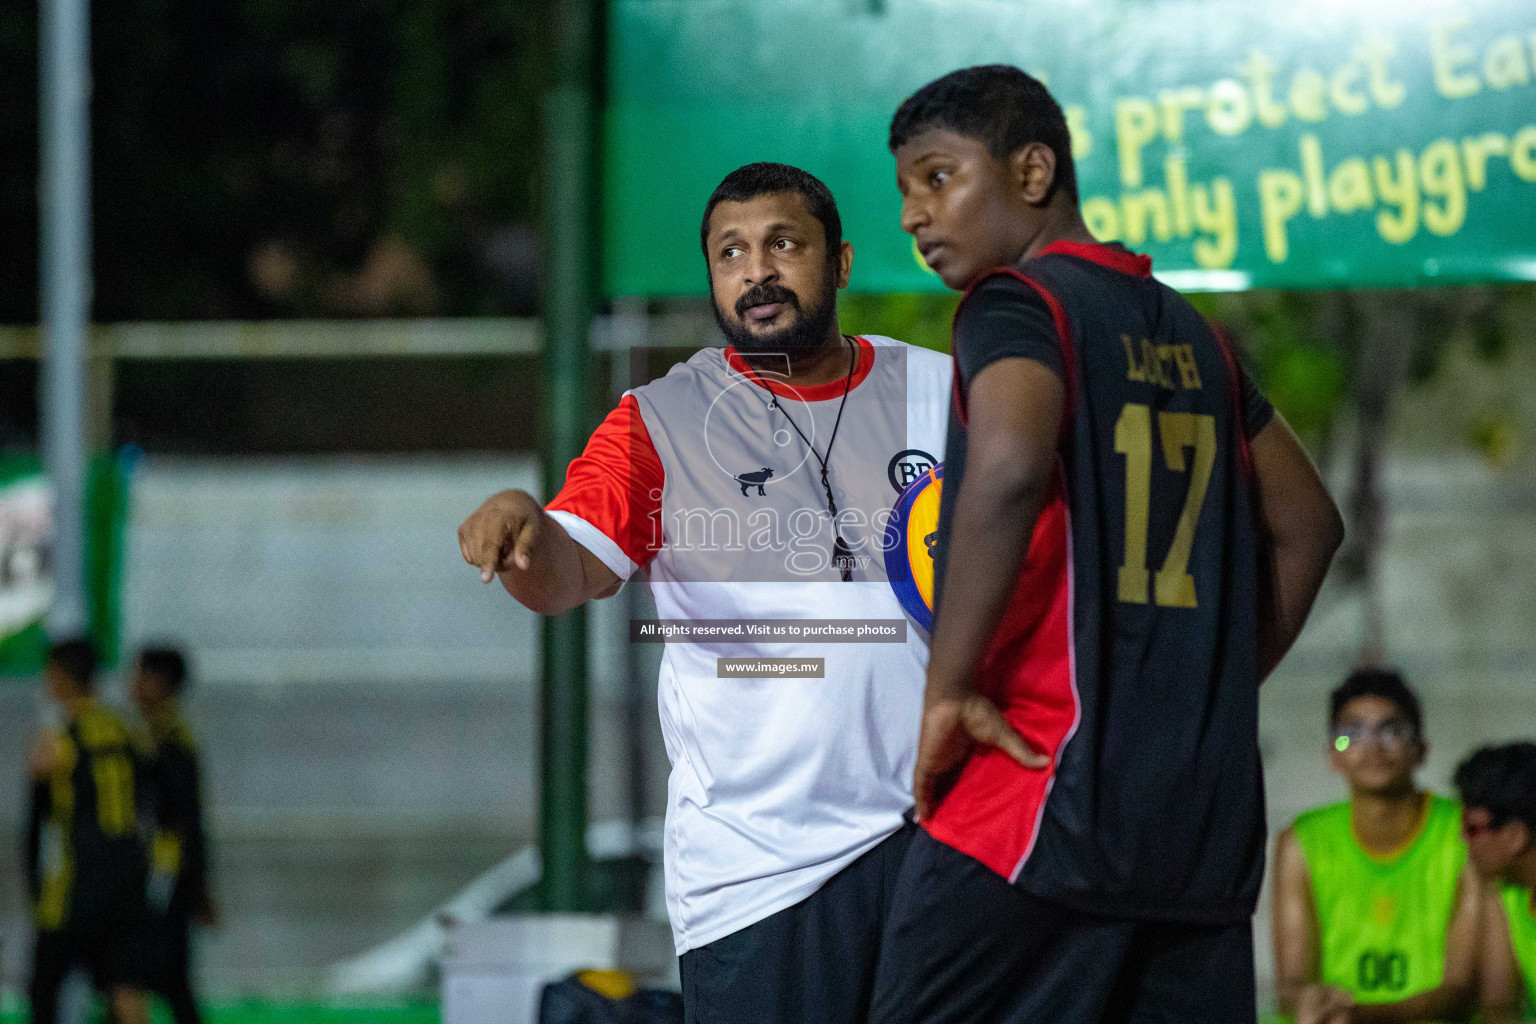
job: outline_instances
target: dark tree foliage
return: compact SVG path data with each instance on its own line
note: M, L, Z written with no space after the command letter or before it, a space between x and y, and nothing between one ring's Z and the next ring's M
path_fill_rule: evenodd
M535 302L540 148L538 100L545 78L543 4L529 0L115 0L93 4L93 199L96 320L526 313ZM8 71L0 112L7 136L0 158L0 321L25 322L36 319L37 208L36 4L9 2L0 7L0 62Z
M35 321L37 305L37 227L36 194L37 158L36 3L8 0L0 5L0 219L0 322Z

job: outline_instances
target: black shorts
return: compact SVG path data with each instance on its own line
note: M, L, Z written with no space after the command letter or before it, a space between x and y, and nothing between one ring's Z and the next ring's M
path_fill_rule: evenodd
M1256 1017L1252 921L1229 925L1202 925L1108 919L1076 912L1032 896L973 859L919 831L910 845L884 937L870 1021L879 1024L1252 1024Z
M686 1024L861 1024L866 1020L879 957L882 929L914 825L906 825L836 874L806 899L725 937L682 954L680 965Z
M187 977L190 965L190 921L183 915L147 914L131 935L125 961L134 979L149 991L164 991Z
M55 993L68 973L77 970L85 971L98 992L107 993L120 986L142 988L144 978L131 939L135 929L131 926L44 931L37 933L33 957L33 985Z

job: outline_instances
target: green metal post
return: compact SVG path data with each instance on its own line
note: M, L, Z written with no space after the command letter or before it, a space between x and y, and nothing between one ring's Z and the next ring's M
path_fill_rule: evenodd
M553 80L545 105L547 230L549 275L545 301L544 386L542 401L544 495L552 496L563 482L566 466L581 452L589 427L590 326L596 299L596 119L600 0L557 0L551 11ZM585 910L588 700L585 608L579 608L565 616L544 619L542 632L541 725L542 754L540 841L547 908L554 912Z

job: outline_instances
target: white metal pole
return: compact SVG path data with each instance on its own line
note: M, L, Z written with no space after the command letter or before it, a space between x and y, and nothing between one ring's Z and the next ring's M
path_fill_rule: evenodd
M86 624L84 581L84 497L86 472L85 417L86 358L92 297L91 264L89 103L91 88L88 0L40 0L40 288L42 331L40 434L43 462L55 492L52 568L57 596L47 626L54 636L82 630Z
M632 577L621 590L621 620L617 627L620 656L620 675L623 686L628 767L629 823L636 836L645 819L648 773L646 745L650 715L647 694L654 692L654 677L649 685L642 677L639 650L630 640L630 620L644 617L643 588L638 579ZM646 383L637 372L636 361L645 359L649 328L647 304L643 297L615 297L610 325L612 379L610 396L615 405L630 388Z

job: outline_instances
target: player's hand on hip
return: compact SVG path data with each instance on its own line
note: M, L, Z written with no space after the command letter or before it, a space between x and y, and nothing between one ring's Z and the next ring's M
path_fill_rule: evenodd
M1050 767L1050 758L1032 748L989 698L971 693L963 697L930 701L925 708L920 737L914 781L915 812L920 820L927 819L952 787L976 746L996 746L1026 769L1037 770Z
M466 562L480 569L483 584L491 582L498 572L528 569L531 563L532 550L539 537L543 516L542 507L529 493L519 490L508 490L497 493L483 503L457 530L461 552Z

